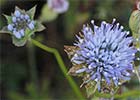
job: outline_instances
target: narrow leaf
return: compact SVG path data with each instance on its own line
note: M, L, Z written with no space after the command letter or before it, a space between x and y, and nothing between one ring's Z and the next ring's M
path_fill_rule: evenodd
M37 21L36 24L36 30L34 30L39 32L45 29L45 28L41 23Z
M34 7L27 11L27 14L29 14L32 20L34 17L36 9L36 4Z
M7 19L7 23L12 23L12 17L7 15L3 14L6 18Z
M8 32L7 26L6 26L1 29L3 30L0 30L0 33L5 33L12 34L9 30Z

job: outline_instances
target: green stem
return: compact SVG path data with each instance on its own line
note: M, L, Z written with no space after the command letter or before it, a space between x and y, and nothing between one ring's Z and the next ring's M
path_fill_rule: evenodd
M62 59L62 58L57 50L53 48L48 47L45 45L44 45L37 41L33 39L31 39L32 43L36 46L50 53L54 54L55 57L58 63L60 68L64 75L67 79L72 88L77 96L78 96L79 100L84 100L84 96L83 98L81 91L80 93L80 90L74 81L71 76L67 75L67 70L65 65Z

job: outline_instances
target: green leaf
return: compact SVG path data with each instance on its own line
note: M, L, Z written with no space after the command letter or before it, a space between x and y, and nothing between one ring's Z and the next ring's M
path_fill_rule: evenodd
M134 44L136 48L140 48L140 34L134 33L135 32L132 33L134 40L135 38Z
M133 11L130 17L129 21L129 25L132 31L132 34L134 39L134 43L133 43L136 48L140 48L140 11L138 10L134 10L136 11ZM134 66L135 64L136 68L140 65L140 62L137 60L135 60ZM136 56L134 57L139 58L140 58L140 52L139 51L135 54ZM140 77L138 77L138 78L140 82ZM136 75L139 76L139 74Z
M0 30L0 33L5 33L12 34L7 28L7 26L6 26L1 29L3 30Z
M6 18L7 20L8 25L9 24L12 23L12 17L7 15L3 14Z
M41 16L39 18L41 22L49 22L55 20L57 18L58 14L51 9L49 8L47 4L45 4L42 9L41 12Z
M19 46L24 46L26 44L27 40L26 38L20 39L18 39L14 36L12 36L12 43L16 46L21 47Z
M45 29L44 25L43 25L39 22L37 20L36 24L35 31L38 31L39 32Z
M138 34L140 35L140 11L138 10L134 10L136 11L133 11L130 17L129 21L129 25L133 33Z
M36 9L36 4L35 6L26 12L28 15L29 13L29 15L31 18L32 20L34 17Z

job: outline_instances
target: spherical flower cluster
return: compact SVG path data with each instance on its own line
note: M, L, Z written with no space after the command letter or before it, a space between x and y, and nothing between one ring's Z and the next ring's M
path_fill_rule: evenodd
M48 0L48 7L50 8L54 11L58 13L63 13L67 11L69 6L69 2L66 0Z
M8 30L12 33L13 33L14 36L18 39L20 39L25 36L25 32L26 28L30 28L28 29L33 30L35 26L35 22L32 20L31 19L29 15L18 10L15 10L14 14L12 16L12 23L10 23L7 27Z
M130 79L131 73L133 70L133 64L132 64L135 57L135 54L137 51L132 45L133 38L128 36L129 32L125 31L123 31L123 26L120 26L118 22L116 25L115 18L112 23L112 24L107 23L104 21L102 22L100 27L94 25L94 21L91 21L92 25L93 23L93 28L89 27L89 25L83 27L82 33L84 34L77 35L78 42L74 44L78 49L75 52L71 58L72 63L75 65L82 65L82 67L76 70L75 73L78 74L84 73L86 74L83 74L87 76L87 80L85 82L95 81L98 82L105 81L108 85L112 83L116 86L120 85L121 83ZM94 29L94 33L93 31L92 29Z

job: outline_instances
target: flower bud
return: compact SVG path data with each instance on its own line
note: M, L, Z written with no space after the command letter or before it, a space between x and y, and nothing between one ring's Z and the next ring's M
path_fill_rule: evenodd
M7 27L9 31L12 31L13 29L13 25L9 24Z
M19 39L21 38L21 34L20 33L16 31L16 32L13 33L16 38Z
M24 29L21 29L20 32L21 36L24 36Z
M32 31L34 28L34 22L30 22L28 26Z
M24 16L27 21L29 18L29 16L27 14Z
M24 15L23 14L19 17L22 19L24 19Z
M13 16L12 19L13 22L16 22L16 17Z
M14 13L14 14L16 17L20 17L20 13L21 15L20 11L16 10Z

